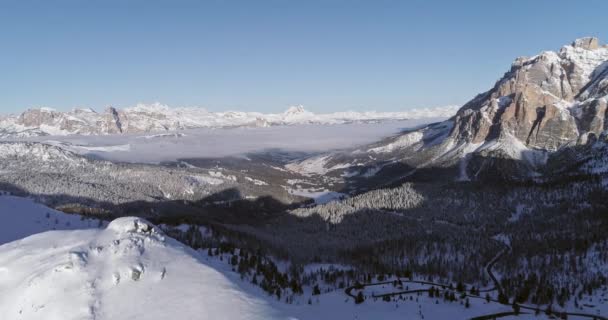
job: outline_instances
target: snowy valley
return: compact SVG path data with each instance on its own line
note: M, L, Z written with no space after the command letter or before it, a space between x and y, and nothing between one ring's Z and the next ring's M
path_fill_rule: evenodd
M516 59L495 85L459 108L449 107L392 113L362 112L314 114L298 106L276 115L251 112L211 112L195 108L171 108L158 104L96 112L85 108L64 112L42 108L0 118L0 319L355 319L608 319L608 47L595 38L580 38L562 48Z

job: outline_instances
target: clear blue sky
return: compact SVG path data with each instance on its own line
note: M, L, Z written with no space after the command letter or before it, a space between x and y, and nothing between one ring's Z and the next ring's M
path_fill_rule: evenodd
M63 109L84 106L100 109L108 105L123 107L140 102L160 102L175 106L202 106L215 111L230 109L270 112L281 111L291 104L301 104L316 112L350 109L391 111L410 108L464 103L477 93L488 89L518 55L533 55L544 49L554 50L580 36L595 35L603 41L608 39L608 1L469 1L307 0L181 1L91 0L65 1L0 0L0 112L16 112L29 107L45 106Z

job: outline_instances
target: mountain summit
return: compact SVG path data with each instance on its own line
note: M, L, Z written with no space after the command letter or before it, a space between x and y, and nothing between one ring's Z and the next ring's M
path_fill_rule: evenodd
M376 172L376 177L396 180L418 174L425 169L443 168L464 180L482 177L484 173L504 175L509 178L538 176L550 159L559 159L559 153L571 147L584 145L605 139L608 128L607 114L608 88L608 46L600 45L598 38L580 38L556 51L546 51L532 57L519 57L491 89L478 95L459 109L454 116L444 121L405 132L351 152L322 156L322 173L335 169L351 176L357 172ZM354 167L345 163L357 163Z
M125 217L114 220L104 229L95 229L72 231L53 231L39 234L0 246L0 315L5 319L210 319L279 319L283 318L263 300L245 292L222 273L203 263L198 253L166 235L156 227L141 218Z
M496 139L502 139L513 137L523 143L526 147L552 151L592 134L597 136L606 129L606 97L608 93L608 47L599 45L598 38L583 38L575 40L571 45L564 46L559 52L545 51L531 58L521 57L515 60L510 69L490 90L479 95L462 107L454 118L454 128L449 137L459 143L481 143Z

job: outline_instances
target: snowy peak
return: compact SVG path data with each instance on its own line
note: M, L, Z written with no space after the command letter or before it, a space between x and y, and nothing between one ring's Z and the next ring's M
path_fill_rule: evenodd
M302 105L298 105L296 106L292 106L287 109L284 113L286 115L293 115L307 113L307 112L303 106Z
M197 252L164 235L161 231L150 223L140 218L127 217L115 220L104 229L46 232L0 246L0 315L5 319L167 319L277 319L277 313L261 300L246 293L221 273L203 263Z
M301 104L297 106L292 106L285 111L281 120L286 123L314 123L323 122L323 119L313 113L306 110Z
M128 113L131 112L154 114L167 114L171 112L171 109L166 105L156 102L157 103L149 104L144 104L140 103L133 107L127 108L124 111Z
M125 217L116 219L109 224L106 229L113 231L118 235L137 235L150 238L155 241L164 242L164 235L161 230L155 227L150 223L144 219L133 217Z
M580 48L588 50L593 50L598 48L599 46L599 42L598 38L594 37L585 37L574 40L571 45L571 46L576 48Z
M606 74L605 70L608 65L608 47L599 46L597 38L582 38L574 41L572 45L564 46L559 52L547 51L533 57L516 59L511 68L496 84L492 89L476 97L460 109L455 118L455 126L451 136L458 143L481 143L509 135L514 137L529 148L553 151L578 139L580 135L590 131L597 135L607 129L605 123ZM589 104L594 104L594 108L584 107ZM578 132L582 127L584 132Z

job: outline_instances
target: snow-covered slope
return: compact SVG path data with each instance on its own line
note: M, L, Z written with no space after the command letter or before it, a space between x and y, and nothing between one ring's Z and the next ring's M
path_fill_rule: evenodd
M52 209L37 203L30 199L6 195L0 195L0 218L2 222L0 225L0 245L6 243L13 241L38 233L51 230L63 230L93 228L97 228L106 225L103 221L95 219L85 219L75 215L66 214Z
M271 114L265 114L257 112L209 112L202 108L170 108L165 105L157 103L149 105L140 104L134 107L119 110L109 107L102 113L98 113L91 109L75 109L69 112L60 112L48 108L30 109L17 116L8 116L0 119L0 138L19 138L35 136L80 134L85 135L159 132L199 128L244 127L265 127L277 125L315 124L339 124L359 122L430 118L431 117L448 117L454 115L459 107L451 106L427 109L417 109L401 112L341 112L322 114L315 114L306 110L301 106L293 106L283 113Z
M120 218L110 223L107 228L73 231L49 231L0 246L0 319L183 319L270 319L281 318L277 312L265 302L245 292L221 273L203 263L194 251L174 240L165 236L161 231L144 220L136 218Z

